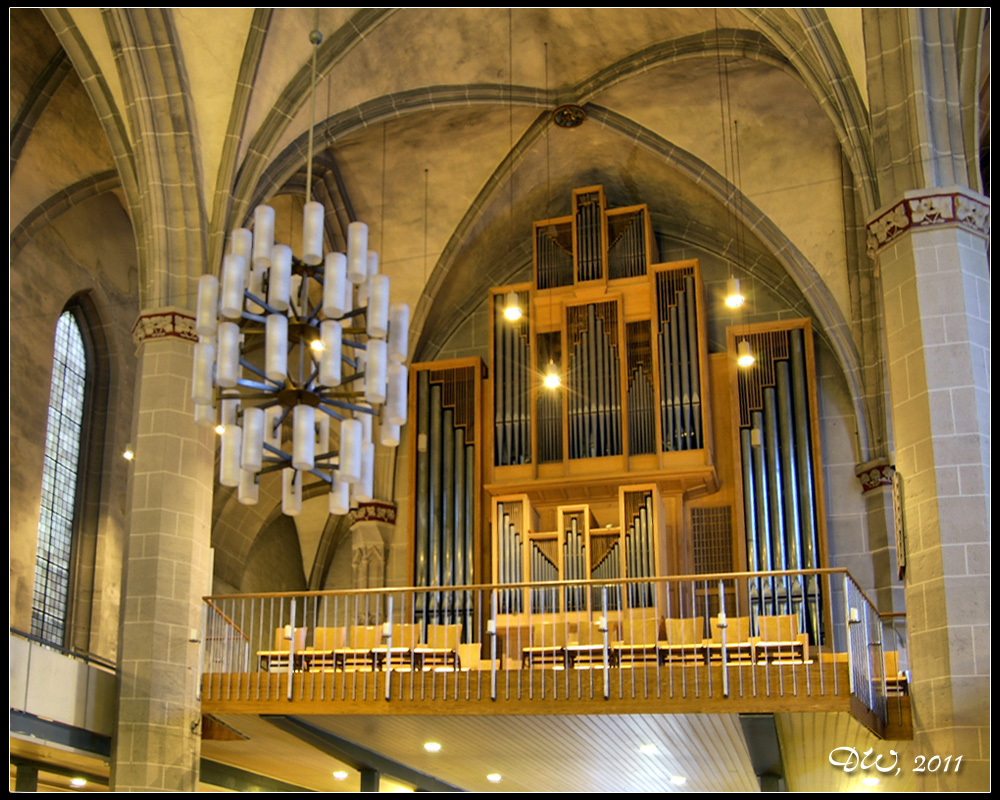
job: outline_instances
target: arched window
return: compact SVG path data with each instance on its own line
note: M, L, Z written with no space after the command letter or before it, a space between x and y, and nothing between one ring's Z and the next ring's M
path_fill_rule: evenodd
M65 646L75 519L78 507L78 480L83 440L88 371L87 350L81 330L73 311L67 310L59 318L56 329L42 484L31 630L33 635L60 647Z

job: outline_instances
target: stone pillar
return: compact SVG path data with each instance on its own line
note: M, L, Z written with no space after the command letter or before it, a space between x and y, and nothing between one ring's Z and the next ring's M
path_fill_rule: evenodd
M111 767L112 791L196 791L198 786L201 716L197 692L200 670L198 662L202 596L210 592L211 570L210 541L215 440L212 430L195 426L191 397L193 318L172 308L142 314L133 332L139 347L132 442L135 454L129 488L118 660L119 703Z
M906 561L905 590L910 643L915 753L963 758L959 772L928 774L917 784L921 790L985 790L989 788L990 596L989 493L989 437L990 279L988 254L989 201L965 188L907 191L901 200L878 213L868 226L870 253L876 257L883 288L895 447L895 464L902 481Z

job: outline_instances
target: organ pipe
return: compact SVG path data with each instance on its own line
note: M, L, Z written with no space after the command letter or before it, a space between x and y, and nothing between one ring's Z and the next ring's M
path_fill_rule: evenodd
M692 432L691 449L700 449L703 445L700 376L700 360L697 327L695 285L694 276L686 276L685 281L685 295L687 306L686 312L687 326L687 343L689 355L690 389L692 424Z
M429 546L430 496L429 468L430 458L428 450L430 427L430 398L429 375L425 370L418 373L417 386L417 417L418 421L416 487L415 552L415 582L418 587L427 586L429 579ZM418 593L418 602L422 602L426 595Z

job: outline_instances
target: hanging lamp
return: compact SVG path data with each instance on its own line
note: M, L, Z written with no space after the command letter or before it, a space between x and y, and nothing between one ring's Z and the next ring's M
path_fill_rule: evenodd
M390 278L378 272L378 254L368 249L368 226L356 220L347 226L347 253L323 253L324 206L311 200L304 203L301 259L286 245L274 242L274 209L264 204L255 209L253 230L238 228L231 232L229 251L222 261L221 280L208 273L199 279L192 393L197 424L215 426L219 407L220 455L220 484L235 488L241 504L257 503L260 474L281 471L282 512L291 516L301 512L303 481L306 472L330 485L329 508L332 514L345 514L354 503L372 500L374 467L373 422L381 418L380 441L388 445L398 444L398 429L406 422L409 309L405 303L390 304ZM318 28L309 34L313 48L312 119L309 131L306 197L311 197L317 49L323 38Z

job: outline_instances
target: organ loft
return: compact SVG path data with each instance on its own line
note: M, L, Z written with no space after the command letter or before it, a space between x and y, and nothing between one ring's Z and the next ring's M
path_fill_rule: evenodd
M812 332L808 318L751 325L721 302L709 302L697 259L661 264L647 206L609 208L601 185L574 190L568 215L533 223L533 280L490 290L490 364L476 358L413 365L411 376L411 585L430 588L489 583L512 586L494 596L496 619L513 623L530 612L619 615L631 609L656 606L672 617L718 614L721 595L707 590L669 596L664 584L641 584L644 577L817 569L827 566ZM749 615L794 614L814 643L821 643L827 622L815 578L774 576L748 581L741 597L724 598ZM476 612L468 592L430 593L418 615L475 631ZM564 586L554 591L519 586L528 582L632 579L621 587ZM709 351L708 323L717 314L726 333L725 350ZM746 367L736 362L748 349L755 359Z

